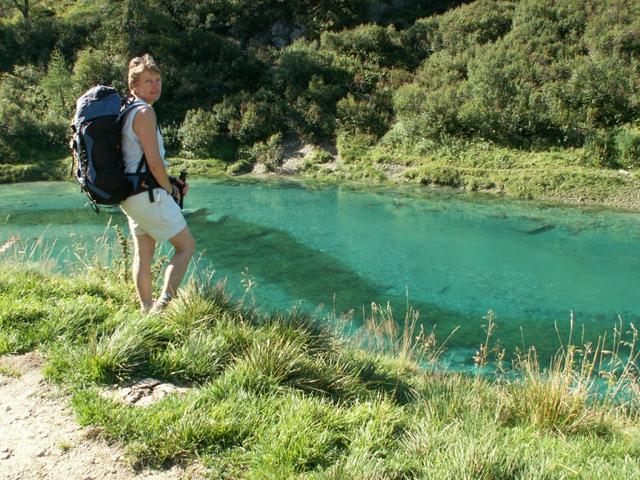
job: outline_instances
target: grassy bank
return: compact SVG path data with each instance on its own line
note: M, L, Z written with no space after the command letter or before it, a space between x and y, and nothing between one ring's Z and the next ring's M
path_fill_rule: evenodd
M290 158L282 157L282 151L273 153L272 157L278 159L277 165L269 168L276 173L331 182L355 182L396 185L417 184L425 186L452 188L468 192L479 192L519 199L551 201L572 205L589 205L640 211L640 170L606 169L599 167L593 155L584 149L526 150L502 147L490 143L457 140L442 144L425 141L408 152L393 145L368 147L367 142L357 138L338 139L336 157L320 147L308 146L308 153L293 169L282 168ZM214 159L193 159L173 158L170 165L173 170L187 169L193 176L224 176L234 172L237 165Z
M33 181L46 181L63 180L69 178L70 166L70 159L63 159L55 160L47 159L37 161L14 164L15 163L0 163L0 184L5 183L13 183Z
M303 164L300 175L330 181L352 180L373 183L388 182L394 184L410 183L431 186L449 187L469 192L482 192L519 199L550 200L572 205L596 205L640 211L640 172L636 170L606 169L599 167L593 155L583 149L525 150L497 146L488 142L480 142L456 140L443 144L423 140L410 150L400 149L393 145L371 146L352 138L338 143L338 158L336 162L322 163L314 159L326 159L325 155L314 153Z
M6 250L0 269L0 354L41 350L47 357L46 375L68 391L81 424L95 425L101 435L126 445L134 464L160 466L198 460L207 468L210 478L316 478L353 479L390 478L477 479L634 478L640 475L640 395L632 368L614 354L604 355L602 349L565 347L550 370L542 373L532 352L515 365L518 376L499 373L492 377L437 372L436 368L419 368L417 364L438 355L432 338L407 329L392 329L387 316L373 312L357 340L343 336L338 329L294 310L266 316L229 297L222 288L206 280L189 284L163 317L138 314L132 285L125 281L126 262L116 260L114 267L93 258L94 268L63 277L50 272L45 265L18 261L24 248L18 244ZM169 395L155 404L143 407L127 405L103 395L105 387L151 376L187 387L186 393ZM611 386L609 395L598 397L591 395L599 369ZM498 354L487 342L478 348L477 363L481 366ZM615 390L626 385L626 396L613 400Z

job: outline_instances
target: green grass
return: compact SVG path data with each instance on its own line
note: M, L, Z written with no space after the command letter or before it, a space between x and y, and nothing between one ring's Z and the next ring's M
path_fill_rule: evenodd
M439 143L426 140L419 142L410 150L384 140L376 146L365 138L338 138L338 148L341 159L333 171L321 165L308 165L303 175L328 181L364 181L370 183L413 183L454 188L474 192L487 192L516 198L560 201L564 203L602 205L636 210L640 209L640 198L637 193L640 186L640 171L627 172L599 167L597 159L584 149L559 148L555 149L525 150L498 146L488 142L450 139Z
M39 160L22 164L0 163L0 184L5 183L12 183L32 181L45 181L62 180L68 178L70 169L70 158L55 160L48 159L44 160Z
M162 317L138 313L133 287L116 268L98 267L69 276L56 275L42 266L6 261L0 267L0 343L4 354L40 349L47 357L46 375L69 392L80 423L95 426L104 437L125 445L134 465L164 467L177 463L201 462L211 478L389 479L393 478L474 479L639 478L640 472L640 392L635 375L636 353L630 358L612 348L564 346L553 365L543 370L537 364L533 350L519 357L514 369L490 376L443 373L429 363L420 367L416 361L433 360L440 348L429 335L416 334L411 313L397 326L389 309L375 308L359 336L347 338L340 334L341 329L296 311L264 315L228 296L219 286L190 282ZM145 408L127 405L100 394L107 385L122 384L148 375L189 387L185 394L172 394ZM613 391L626 385L624 396L593 396L598 373L605 375ZM500 353L492 349L489 334L477 357L481 366ZM629 339L620 329L614 343L635 345L635 330Z
M169 158L170 170L173 172L178 172L182 170L187 170L190 175L196 177L217 177L225 174L228 163L218 159L196 159L174 158Z

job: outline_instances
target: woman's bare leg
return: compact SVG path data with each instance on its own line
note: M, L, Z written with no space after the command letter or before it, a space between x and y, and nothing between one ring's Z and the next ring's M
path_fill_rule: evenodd
M187 270L189 262L195 251L195 241L188 228L186 227L168 241L175 247L175 252L165 272L163 289L160 297L154 306L154 310L161 310L176 293L181 282Z
M147 234L133 236L135 249L133 261L133 276L134 282L140 301L142 310L145 311L149 310L153 304L152 291L151 265L155 249L156 243L154 239Z

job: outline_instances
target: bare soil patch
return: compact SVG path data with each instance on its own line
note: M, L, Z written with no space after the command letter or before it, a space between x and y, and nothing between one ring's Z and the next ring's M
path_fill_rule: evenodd
M68 404L68 399L42 377L43 358L35 352L23 355L0 357L0 478L6 480L48 479L61 480L117 480L140 479L167 480L204 478L194 469L183 469L177 466L165 471L142 470L135 471L127 460L123 449L97 438L94 429L79 426Z

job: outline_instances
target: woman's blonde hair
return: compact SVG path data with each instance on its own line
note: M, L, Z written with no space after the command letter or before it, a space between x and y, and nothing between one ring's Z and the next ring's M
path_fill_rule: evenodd
M130 60L128 74L128 84L130 90L144 70L148 70L154 73L161 74L159 67L151 55L145 53L143 56L139 56Z

